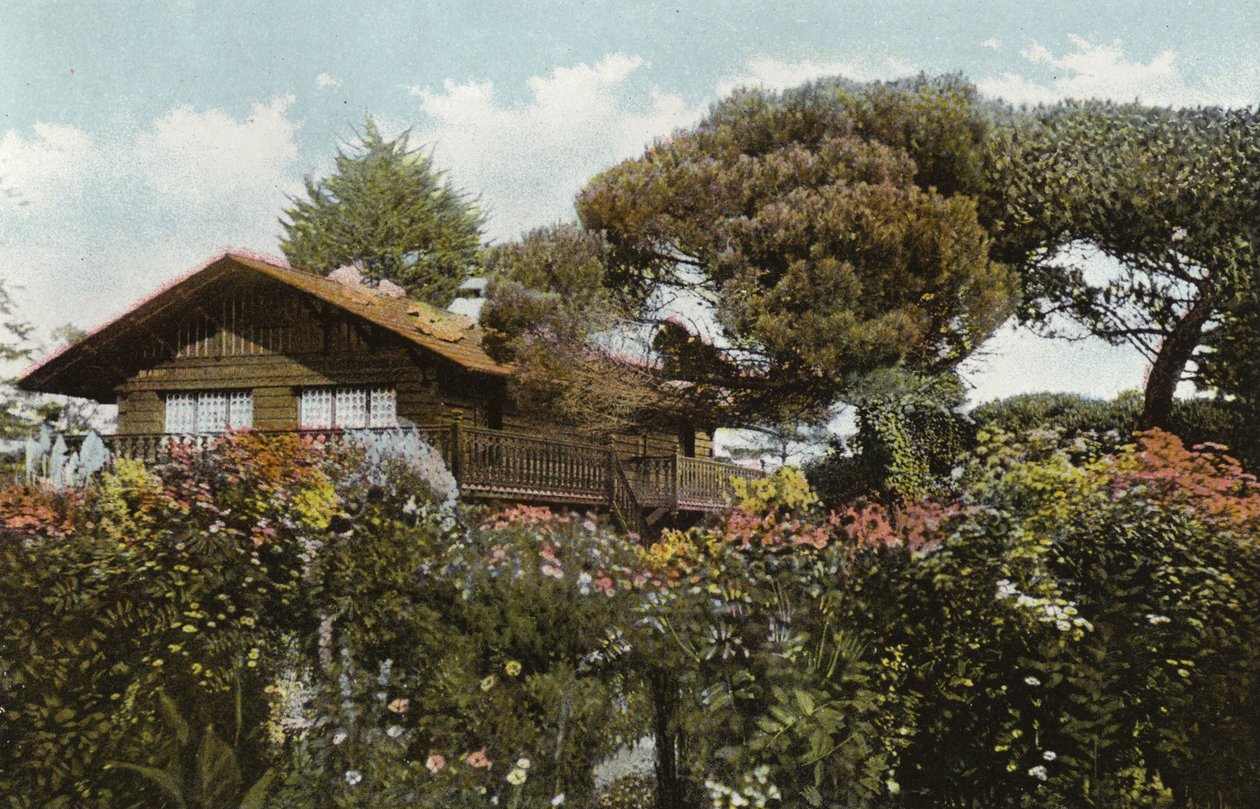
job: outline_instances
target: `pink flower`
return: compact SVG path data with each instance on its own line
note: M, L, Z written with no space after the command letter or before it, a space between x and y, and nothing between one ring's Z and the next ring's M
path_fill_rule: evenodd
M430 772L435 774L444 768L446 764L444 756L437 754L430 754L427 759L425 765Z
M486 755L485 748L467 754L465 759L469 766L479 769L488 769L493 764Z

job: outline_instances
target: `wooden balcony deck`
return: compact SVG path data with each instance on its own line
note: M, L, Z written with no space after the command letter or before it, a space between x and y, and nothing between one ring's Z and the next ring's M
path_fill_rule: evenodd
M675 456L621 456L610 446L466 426L458 423L397 428L418 434L441 454L464 496L515 500L611 511L627 530L643 536L659 517L674 512L717 512L732 501L732 478L755 479L763 472L710 459ZM105 436L106 445L116 455L156 461L173 445L212 446L214 435L159 434ZM354 431L300 430L312 441L333 445L354 439Z

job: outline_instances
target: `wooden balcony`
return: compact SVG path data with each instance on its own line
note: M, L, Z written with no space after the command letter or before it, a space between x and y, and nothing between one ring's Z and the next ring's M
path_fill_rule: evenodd
M679 512L717 512L732 501L732 478L755 479L763 472L710 459L675 456L621 456L609 445L556 439L455 424L414 426L400 429L416 433L440 453L466 497L504 499L610 511L627 530L642 535L664 514ZM173 445L211 448L216 437L212 435L161 434L105 436L106 445L117 456L133 457L152 462L162 459ZM355 440L355 431L304 430L299 432L313 442L333 446Z

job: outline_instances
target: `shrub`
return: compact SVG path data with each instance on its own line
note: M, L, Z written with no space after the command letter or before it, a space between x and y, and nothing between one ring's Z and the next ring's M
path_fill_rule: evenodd
M158 467L120 462L83 493L58 498L38 490L0 491L0 515L11 523L0 544L0 792L11 806L239 805L246 795L282 807L632 805L711 805L1061 807L1251 806L1260 802L1260 484L1218 446L1191 447L1157 430L1115 447L1087 436L985 430L951 500L853 501L826 512L794 470L741 489L741 506L689 531L667 531L648 549L616 534L598 518L524 506L476 511L450 500L449 480L430 452L359 446L342 455L297 441L230 436L214 458L185 453ZM597 791L592 769L610 753L648 735L655 737L655 778Z
M988 806L1113 805L1137 792L1198 803L1223 800L1236 807L1255 803L1257 707L1252 697L1260 672L1256 649L1260 562L1251 515L1253 482L1213 452L1188 451L1171 435L1154 433L1142 435L1138 446L1076 464L1062 450L1039 460L1012 460L968 494L974 506L952 522L938 548L906 566L866 563L854 591L866 593L853 619L891 617L880 634L905 651L908 666L907 689L922 696L898 781L925 806L966 800Z
M134 767L160 771L171 765L171 724L163 719L163 699L169 700L187 724L209 739L209 726L230 727L225 717L241 716L243 731L232 740L243 788L263 775L269 757L262 731L268 708L264 690L278 675L284 633L307 630L303 580L310 559L311 541L325 527L334 504L319 450L281 439L235 435L221 443L214 459L182 452L155 469L120 460L73 509L51 509L41 524L27 525L25 538L0 545L0 571L7 583L0 615L0 702L6 709L0 728L0 793L36 804L87 806L155 802L162 791ZM108 762L135 765L105 770ZM45 495L18 495L18 503Z

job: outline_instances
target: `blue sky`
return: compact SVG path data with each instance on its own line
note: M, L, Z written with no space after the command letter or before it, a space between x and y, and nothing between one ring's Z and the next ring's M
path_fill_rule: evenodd
M741 83L783 88L828 73L873 80L918 72L962 71L986 93L1029 104L1065 97L1139 98L1148 103L1245 105L1260 102L1260 12L1245 2L971 2L940 0L865 2L450 2L72 2L0 0L0 278L15 287L26 315L44 328L70 321L88 327L122 311L149 290L229 245L276 253L280 210L306 174L327 172L335 148L369 112L390 132L410 128L457 184L480 198L490 214L487 236L501 242L532 226L572 217L572 196L594 172L641 151L649 140L696 121L711 102ZM1105 396L1142 383L1143 362L1132 352L1089 343L1051 343L1006 329L973 361L969 374L977 400L1028 390L1072 390Z

